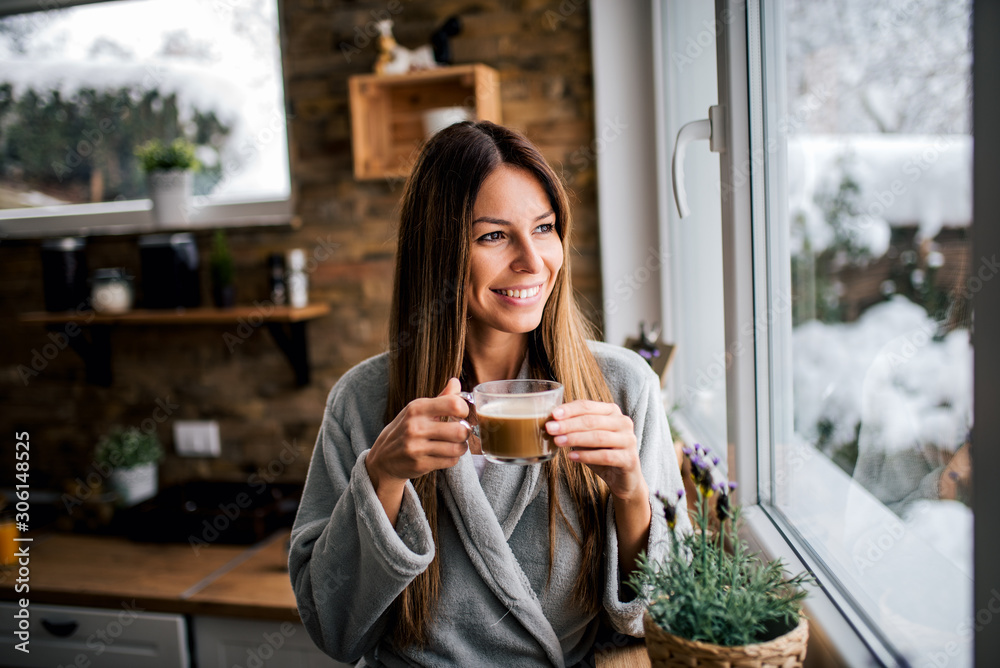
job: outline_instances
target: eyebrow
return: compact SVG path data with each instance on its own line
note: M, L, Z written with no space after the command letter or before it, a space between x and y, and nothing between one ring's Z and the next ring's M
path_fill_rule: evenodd
M500 225L511 225L511 222L503 219L488 217L483 216L473 221L473 224L482 223L490 223ZM555 214L553 209L551 209L546 212L536 217L532 222L537 222Z

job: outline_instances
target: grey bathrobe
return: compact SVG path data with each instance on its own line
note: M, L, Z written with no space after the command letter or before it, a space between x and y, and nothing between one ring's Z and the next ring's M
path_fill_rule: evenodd
M395 529L389 521L375 493L364 463L366 453L384 428L389 359L384 353L352 368L331 390L291 537L289 570L301 618L316 644L335 659L371 666L567 666L583 659L593 643L599 620L572 603L572 585L581 563L580 550L562 521L557 524L556 558L548 587L548 492L541 465L522 466L487 464L480 481L469 452L440 476L439 553L442 588L426 647L394 648L386 610L403 589L430 564L436 553L430 528L411 482L407 484ZM589 342L618 406L634 421L642 469L651 492L674 492L682 487L656 375L642 358L629 350L597 342ZM619 584L618 545L612 504L608 501L603 609L617 632L642 637L642 603ZM647 552L656 559L669 549L669 535L660 505L652 498L653 516ZM561 489L560 502L577 532L579 526L568 491Z

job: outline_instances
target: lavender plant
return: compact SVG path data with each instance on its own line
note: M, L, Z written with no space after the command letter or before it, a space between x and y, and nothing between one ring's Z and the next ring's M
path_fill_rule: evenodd
M798 625L802 599L807 595L802 586L813 581L812 576L805 572L786 579L784 564L780 559L766 562L756 553L752 553L737 533L742 509L730 503L730 494L736 484L716 479L714 466L718 461L707 448L696 444L693 449L685 448L697 492L693 531L681 533L676 528L677 514L687 511L683 490L668 495L656 494L662 506L672 538L670 551L665 559L652 563L644 553L637 559L637 568L630 577L629 584L647 603L650 616L662 628L679 637L724 646L737 646L768 641L791 630ZM712 526L712 496L715 501L714 511L718 521L717 529Z

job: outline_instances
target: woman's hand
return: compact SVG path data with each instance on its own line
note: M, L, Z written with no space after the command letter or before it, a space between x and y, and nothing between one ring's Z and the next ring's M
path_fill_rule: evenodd
M374 488L391 522L395 524L407 480L419 477L431 471L454 466L466 449L470 430L466 423L461 422L469 413L468 403L459 396L461 389L459 380L452 377L437 398L422 398L411 401L381 433L366 456L365 464Z
M546 430L553 435L556 446L572 448L567 457L586 464L607 483L613 499L619 555L619 575L621 582L627 581L629 574L634 570L638 554L647 548L652 513L649 498L649 491L641 470L633 422L616 404L582 400L578 400L560 406L553 411L553 419L546 423ZM621 600L630 600L623 592ZM626 592L627 588L621 586L619 591Z
M547 432L553 436L556 446L571 448L569 458L586 464L607 483L613 497L622 501L641 499L643 503L648 503L648 488L641 471L633 422L628 416L624 415L616 404L582 400L577 400L558 407L552 413L553 420L546 423Z

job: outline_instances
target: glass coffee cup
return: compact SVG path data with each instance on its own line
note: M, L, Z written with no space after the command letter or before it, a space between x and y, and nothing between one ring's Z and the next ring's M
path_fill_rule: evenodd
M551 419L552 411L563 402L563 386L558 382L546 380L519 379L486 382L476 386L471 393L463 392L461 396L473 406L478 423L471 431L481 439L483 453L489 461L498 463L533 464L547 461L555 455L557 448L544 426Z

